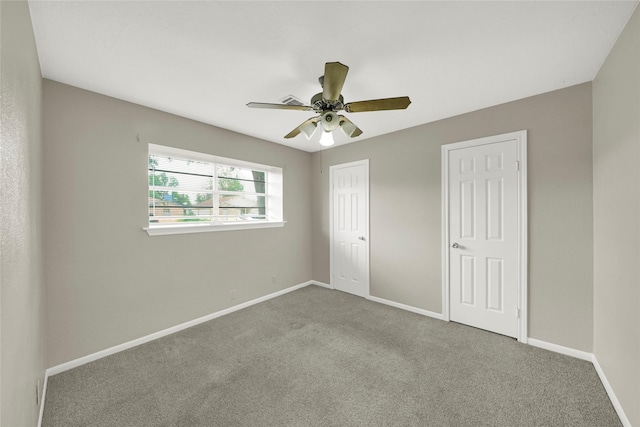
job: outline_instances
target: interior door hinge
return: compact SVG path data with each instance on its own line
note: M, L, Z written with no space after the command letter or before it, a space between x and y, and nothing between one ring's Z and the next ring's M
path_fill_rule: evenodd
M520 162L518 161L516 161L516 171L520 171Z
M518 307L516 310L517 314L516 312L517 316L517 319L520 319L521 317L521 311Z

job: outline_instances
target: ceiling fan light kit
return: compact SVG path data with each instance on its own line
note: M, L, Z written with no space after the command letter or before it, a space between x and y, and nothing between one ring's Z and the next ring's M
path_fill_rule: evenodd
M300 125L300 130L304 133L308 140L311 139L311 138L315 131L317 126L317 120L309 120Z
M335 142L332 135L331 131L323 131L319 141L320 145L325 146L332 146Z
M304 111L314 111L320 115L307 120L286 135L286 139L293 138L302 132L309 140L314 135L319 122L323 131L320 140L320 145L329 146L334 144L332 133L336 128L340 128L347 138L352 138L361 135L363 131L346 117L336 113L343 110L348 113L406 109L411 102L408 96L354 102L345 104L341 93L349 68L345 65L338 62L327 62L325 66L325 74L318 79L323 91L313 96L310 105L298 105L252 102L246 105L251 108L278 109Z

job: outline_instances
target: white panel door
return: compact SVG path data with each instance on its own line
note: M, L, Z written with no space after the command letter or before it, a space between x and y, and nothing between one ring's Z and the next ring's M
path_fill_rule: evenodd
M449 181L449 201L450 319L459 322L512 337L518 337L518 179L517 146L515 140L451 150L448 161Z
M331 239L331 270L332 286L336 289L360 296L366 296L368 292L369 267L368 258L368 181L367 163L355 162L354 164L340 165L331 167L332 226Z

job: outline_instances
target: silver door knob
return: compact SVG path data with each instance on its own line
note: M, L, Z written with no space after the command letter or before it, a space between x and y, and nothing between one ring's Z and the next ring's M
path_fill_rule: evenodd
M365 237L363 236L359 236L358 239L364 241L365 241Z
M452 246L452 248L459 248L459 244L457 243L453 243Z

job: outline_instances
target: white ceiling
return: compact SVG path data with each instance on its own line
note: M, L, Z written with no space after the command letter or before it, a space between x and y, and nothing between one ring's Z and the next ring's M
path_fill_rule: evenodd
M29 1L43 77L249 135L312 152L322 148L317 142L319 131L310 142L302 134L288 141L282 137L315 113L311 112L249 109L246 102L277 102L290 93L308 103L313 94L322 91L317 80L323 72L325 62L339 61L351 67L342 93L346 102L409 95L413 103L405 110L347 114L364 132L360 140L592 80L636 6L638 1L555 2L547 1L482 2L388 1ZM341 132L334 132L337 145L349 142Z

